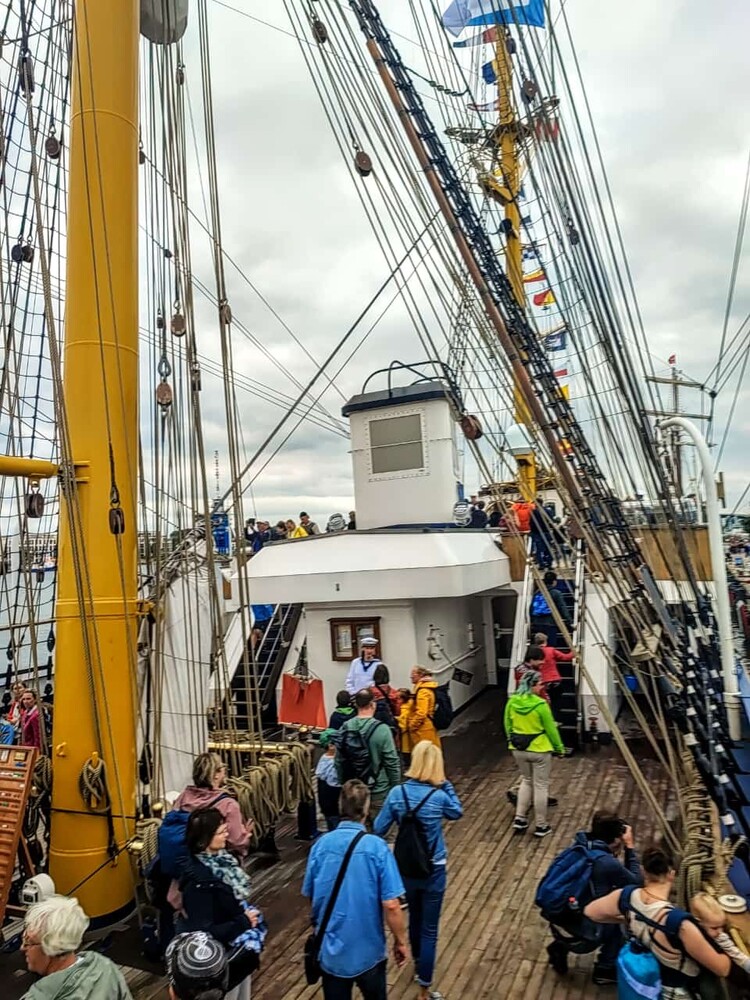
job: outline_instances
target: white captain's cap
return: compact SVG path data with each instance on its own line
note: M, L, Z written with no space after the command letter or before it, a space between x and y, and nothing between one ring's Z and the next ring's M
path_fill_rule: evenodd
M361 643L362 647L376 647L378 644L378 640L373 637L367 637L362 639Z

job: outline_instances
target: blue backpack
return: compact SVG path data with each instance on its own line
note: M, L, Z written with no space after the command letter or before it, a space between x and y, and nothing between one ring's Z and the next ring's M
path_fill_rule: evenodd
M549 604L544 596L541 592L537 592L533 597L530 610L530 615L534 617L548 615L552 614Z
M562 851L554 860L540 882L535 897L535 904L540 908L543 917L551 923L562 926L568 925L573 917L581 917L583 908L593 897L590 885L594 863L600 858L608 855L606 851L577 843Z
M656 957L649 949L631 935L629 939L619 952L617 964L618 1000L659 1000L662 994L662 988L660 966ZM627 922L628 913L636 913L638 920L652 929L651 940L656 930L660 930L667 938L671 946L685 954L679 938L679 931L683 921L694 919L685 911L675 908L670 909L663 924L651 920L633 907L630 901L633 891L638 887L630 885L622 889L618 905Z
M161 874L170 878L179 878L190 857L186 842L186 831L189 818L192 813L183 809L173 809L166 814L158 830L157 838L158 842L157 860ZM230 797L227 792L222 792L204 808L211 808L222 799Z

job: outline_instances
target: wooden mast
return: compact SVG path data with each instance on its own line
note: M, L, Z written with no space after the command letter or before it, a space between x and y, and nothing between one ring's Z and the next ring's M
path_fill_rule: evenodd
M134 829L136 764L135 699L138 425L138 70L139 0L77 0L72 70L73 90L70 160L64 366L64 393L68 450L74 467L74 486L65 485L73 470L63 470L59 543L54 727L52 743L53 778L50 870L58 892L75 894L90 917L101 924L124 913L132 906L134 881L128 854L119 854ZM87 804L78 785L87 762L95 773L100 762L104 762L111 809L94 796Z
M521 308L526 309L526 299L523 278L523 250L521 214L519 204L521 185L521 171L519 161L518 122L513 89L511 35L498 24L495 45L495 61L497 81L499 123L496 141L499 145L506 228L505 237L505 270L515 298ZM528 450L514 449L518 470L518 488L524 499L533 501L536 494L536 465L534 452L529 446ZM533 420L518 382L514 378L514 409L516 422L529 429L533 429Z

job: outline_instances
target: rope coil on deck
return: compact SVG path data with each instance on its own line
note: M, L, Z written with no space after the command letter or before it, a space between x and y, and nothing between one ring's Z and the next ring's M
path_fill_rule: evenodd
M226 787L236 795L244 820L252 818L255 823L251 843L254 848L273 828L282 814L295 812L300 802L314 802L311 755L309 748L302 744L290 744L284 746L264 749L258 763L244 770L241 776L228 778Z

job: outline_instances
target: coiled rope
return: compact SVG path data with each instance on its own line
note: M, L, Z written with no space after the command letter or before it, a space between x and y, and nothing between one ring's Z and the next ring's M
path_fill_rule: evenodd
M255 820L251 846L255 847L274 827L283 813L294 813L300 802L314 802L314 791L312 777L312 761L310 749L302 744L291 744L281 747L265 748L258 763L244 770L241 776L228 778L226 787L236 795L243 818Z
M108 852L113 861L119 853L116 841L111 805L111 799L107 782L106 766L102 758L94 754L83 766L79 776L79 791L86 806L92 813L104 815L107 819L108 833Z

